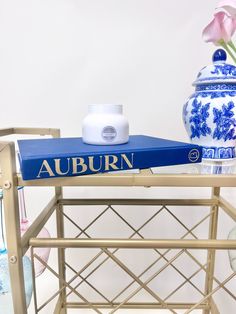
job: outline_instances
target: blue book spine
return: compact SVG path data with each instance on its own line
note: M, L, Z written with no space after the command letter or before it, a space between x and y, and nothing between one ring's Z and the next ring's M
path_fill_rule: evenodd
M61 157L33 158L24 158L23 161L19 155L23 180L27 180L49 178L85 175L98 173L132 169L143 169L153 167L201 162L202 152L201 147L192 145L186 145L186 147L182 147L167 149L161 149L145 151L139 151L119 153L103 153L99 154L99 153L88 155Z

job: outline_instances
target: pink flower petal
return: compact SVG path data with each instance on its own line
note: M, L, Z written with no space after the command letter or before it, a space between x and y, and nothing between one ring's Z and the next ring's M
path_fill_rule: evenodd
M219 1L219 2L217 6L218 7L227 6L225 5L230 6L231 6L236 8L236 0L223 0Z
M223 11L218 11L218 12L214 14L214 16L220 24L223 23L224 19L227 17L227 13Z
M214 19L209 23L203 31L202 36L203 34L203 39L207 42L212 42L217 45L217 43L218 45L220 40L222 40L226 43L228 43L233 35L236 29L236 18L232 16L229 16L227 13L220 11L214 15Z
M226 10L231 16L236 16L236 0L222 0L218 3L217 8L222 8Z
M235 32L236 30L236 18L233 18L233 30L232 37Z
M202 34L204 41L208 42L212 42L216 44L218 41L222 39L222 29L221 31L222 14L220 14L224 12L218 12L220 13L216 13L213 19L204 29L202 33Z
M222 26L223 39L227 44L231 39L231 38L233 35L236 29L235 26L236 26L236 22L234 18L228 17L227 16Z

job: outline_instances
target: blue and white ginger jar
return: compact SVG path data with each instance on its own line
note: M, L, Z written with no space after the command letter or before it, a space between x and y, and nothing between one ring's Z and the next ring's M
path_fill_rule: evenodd
M196 88L195 93L190 96L183 108L183 119L185 127L192 143L203 146L203 158L214 160L227 160L235 158L236 130L236 67L226 63L227 56L225 50L219 49L213 54L213 63L203 68L199 73L196 80L193 84Z

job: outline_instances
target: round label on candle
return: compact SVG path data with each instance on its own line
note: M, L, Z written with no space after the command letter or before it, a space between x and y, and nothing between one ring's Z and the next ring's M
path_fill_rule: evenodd
M109 142L113 141L116 137L117 133L115 128L111 126L107 126L103 128L102 133L102 137L104 140Z

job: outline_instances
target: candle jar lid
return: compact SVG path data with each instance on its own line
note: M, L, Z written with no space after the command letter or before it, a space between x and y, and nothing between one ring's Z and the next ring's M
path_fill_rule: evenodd
M123 110L123 108L122 104L92 104L88 105L88 112L91 113L99 113L116 114L122 114Z

